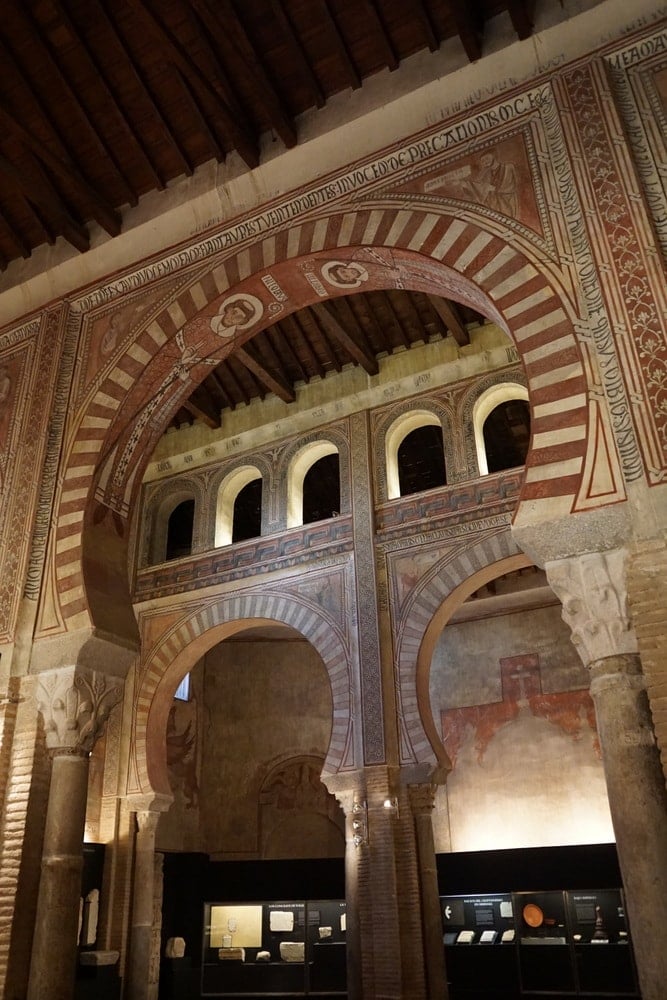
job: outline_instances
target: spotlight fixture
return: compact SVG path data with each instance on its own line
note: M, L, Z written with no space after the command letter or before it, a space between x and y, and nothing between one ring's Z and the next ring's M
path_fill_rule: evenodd
M385 798L383 802L383 808L388 811L392 812L392 814L398 817L399 811L398 799L394 796Z
M355 800L352 807L352 816L353 844L357 848L368 844L368 824L367 803L364 801Z

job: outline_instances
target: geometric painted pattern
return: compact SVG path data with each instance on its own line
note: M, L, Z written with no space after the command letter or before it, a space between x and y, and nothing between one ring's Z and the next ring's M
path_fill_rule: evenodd
M242 288L261 278L262 272L274 274L279 265L293 269L309 255L363 258L371 275L369 287L406 287L451 296L479 307L511 332L525 368L532 406L533 446L528 458L522 499L536 505L542 498L560 498L562 509L576 509L588 436L586 375L572 325L571 309L538 266L521 251L479 224L439 213L376 208L362 209L303 224L257 243L213 267L152 320L117 361L81 416L77 435L70 448L57 517L55 572L63 620L70 628L86 624L88 616L81 569L81 537L91 475L97 475L97 496L125 518L141 475L143 457L149 454L171 410L208 370L202 361L207 352L221 354L220 344L206 340L208 323L200 317L208 305L230 288ZM165 352L173 360L159 387L147 376L156 357L164 370ZM111 456L101 471L97 468L101 453ZM291 308L307 305L305 293ZM161 421L156 418L156 398L160 404ZM139 433L142 414L148 414Z

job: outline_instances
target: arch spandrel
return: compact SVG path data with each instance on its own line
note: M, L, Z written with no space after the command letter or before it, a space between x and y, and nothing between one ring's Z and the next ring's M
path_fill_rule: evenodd
M132 756L140 790L170 793L166 767L166 724L174 692L183 675L209 650L227 637L251 627L280 623L291 627L309 641L322 660L330 680L332 699L332 732L322 774L333 774L342 769L359 766L353 715L353 672L347 643L334 619L312 602L281 592L266 589L261 592L249 594L234 594L194 605L175 621L171 615L165 622L165 630L159 637L155 633L157 623L153 621L151 647L138 669L137 685L133 706L133 739Z
M78 466L105 455L96 472L95 495L99 503L126 519L147 460L172 413L219 360L281 316L331 296L375 288L408 288L458 299L485 313L512 336L526 371L534 414L534 446L527 460L527 472L517 516L526 508L533 522L542 516L569 514L589 491L583 477L585 456L593 438L609 429L591 416L590 366L574 332L574 307L565 287L556 280L553 267L541 273L539 254L520 249L481 227L480 220L468 221L442 214L390 209L358 210L349 233L378 232L378 215L383 217L382 231L393 240L392 246L337 246L329 251L320 248L341 238L341 217L294 227L289 245L296 256L277 261L230 288L228 274L239 273L231 258L211 269L209 280L199 279L178 297L178 311L185 324L176 331L172 308L166 308L136 337L143 356L150 359L139 372L132 344L89 405L95 420L81 422L85 451L74 442L66 475L76 479ZM76 521L70 508L66 520L59 518L58 538L66 538L69 571L77 563ZM219 318L229 300L249 302L253 309L237 315L221 337ZM69 587L86 588L81 576L71 572L58 583L66 621ZM619 475L611 475L615 488L606 490L601 502L608 504L623 499ZM595 452L615 457L613 441ZM332 263L346 263L353 271L331 271ZM262 260L264 243L257 243L254 259ZM269 238L271 256L276 254L276 242ZM594 476L594 463L587 462L588 476Z

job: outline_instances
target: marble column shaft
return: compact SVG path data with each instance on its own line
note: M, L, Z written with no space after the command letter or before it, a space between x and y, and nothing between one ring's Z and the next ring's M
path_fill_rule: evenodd
M667 981L667 949L663 943L667 924L667 797L658 750L654 740L649 705L638 655L626 654L608 657L591 663L591 694L594 700L611 812L624 886L629 923L643 1000L664 1000Z
M88 752L63 750L54 752L43 847L42 864L27 1000L72 1000L76 971L78 922L83 860L82 848L85 820L89 764Z

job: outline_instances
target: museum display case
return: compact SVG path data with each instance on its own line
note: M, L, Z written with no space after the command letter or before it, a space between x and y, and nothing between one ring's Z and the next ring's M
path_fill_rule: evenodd
M638 997L639 993L621 889L604 889L442 896L441 905L447 977L455 997L506 997L548 995Z
M296 901L290 900L247 904L216 902L207 902L204 907L204 934L202 960L202 996L253 996L270 995L307 996L344 994L346 989L346 966L345 949L346 917L345 902L336 900Z

